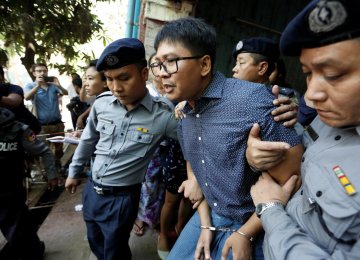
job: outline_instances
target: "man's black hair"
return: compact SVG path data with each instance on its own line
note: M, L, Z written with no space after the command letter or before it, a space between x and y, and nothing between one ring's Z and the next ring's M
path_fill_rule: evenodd
M72 84L75 86L77 86L81 88L82 86L82 79L80 78L76 78L72 80Z
M90 60L87 68L91 67L95 67L95 71L96 70L96 66L98 59L93 59L95 60ZM105 76L104 71L100 71L101 79L102 81L106 81L106 77Z
M216 47L216 33L214 28L206 23L202 19L189 17L172 21L164 25L162 29L158 33L155 39L154 46L156 51L157 50L161 42L166 41L170 43L181 43L185 48L189 49L193 56L204 55L209 55L211 59L212 67L215 63Z

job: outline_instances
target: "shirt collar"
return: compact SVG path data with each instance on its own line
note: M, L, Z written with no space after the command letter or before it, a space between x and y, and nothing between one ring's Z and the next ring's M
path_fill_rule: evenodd
M203 98L209 98L218 99L222 98L223 94L223 89L225 86L226 77L221 73L219 72L215 72L212 79L210 83L202 95L198 100L199 100ZM187 102L184 108L184 113L189 113L192 109L192 108L188 102Z

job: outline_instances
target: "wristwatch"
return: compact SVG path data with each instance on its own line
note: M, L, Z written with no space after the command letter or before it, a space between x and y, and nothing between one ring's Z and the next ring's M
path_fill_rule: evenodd
M256 205L256 209L255 211L256 215L260 218L261 216L264 212L266 210L272 207L277 206L281 206L283 209L284 205L282 203L278 202L268 202L266 203L260 203Z

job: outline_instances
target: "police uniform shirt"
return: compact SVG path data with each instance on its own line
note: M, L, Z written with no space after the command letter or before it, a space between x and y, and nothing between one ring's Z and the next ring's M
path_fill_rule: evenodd
M153 153L163 138L168 137L177 139L176 128L177 122L173 115L173 106L169 101L161 97L152 97L148 92L135 109L128 111L114 96L107 94L103 94L98 97L93 106L89 116L88 122L85 128L69 169L69 177L74 178L80 173L84 165L95 152L95 158L92 170L92 177L94 181L102 185L115 186L123 186L141 183Z
M2 160L6 160L2 162L2 171L8 172L5 174L23 174L22 159L24 151L25 151L32 155L37 156L41 156L45 171L49 180L56 178L56 170L54 158L50 150L47 145L38 139L36 137L33 131L26 125L19 122L14 121L13 125L9 127L4 130L0 130L0 156ZM21 131L22 132L21 137L18 141L17 137ZM15 160L17 165L11 165ZM20 169L21 172L18 173L16 169ZM17 156L13 159L12 156Z
M311 136L306 133L307 141L311 140L304 155L301 171L303 184L301 188L288 203L285 212L282 208L274 207L266 210L261 217L266 234L264 246L265 259L299 259L299 254L304 259L359 259L360 251L360 176L359 172L360 166L360 126L343 129L333 128L326 125L317 117L311 125L313 129Z

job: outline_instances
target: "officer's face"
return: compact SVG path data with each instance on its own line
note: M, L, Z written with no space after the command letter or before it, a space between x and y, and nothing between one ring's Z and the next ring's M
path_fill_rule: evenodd
M129 110L133 109L138 103L147 93L146 86L146 82L148 78L148 68L144 68L140 71L134 63L130 65L115 69L107 70L105 72L108 87L121 103Z
M305 96L313 105L317 111L322 121L330 126L339 127L355 125L360 125L360 55L357 54L360 52L360 38L357 39L344 41L322 47L309 49L303 49L301 53L300 59L304 73L306 74L308 87Z
M100 94L105 91L107 87L106 83L107 82L102 80L101 75L96 69L95 67L90 67L86 70L85 74L85 78L84 85L86 93L89 96L96 96Z
M188 100L193 100L200 96L209 83L208 79L211 72L211 61L209 56L207 55L200 58L181 60L177 61L178 71L169 75L163 67L159 74L166 96L171 100L179 101ZM196 56L198 54L193 54L179 42L174 43L172 42L164 41L159 44L155 58L156 62L165 62L175 58L190 57Z
M237 58L235 66L232 71L233 71L233 77L238 79L245 80L252 82L261 82L261 80L259 76L258 64L255 64L255 62L253 58L250 53L238 53Z

